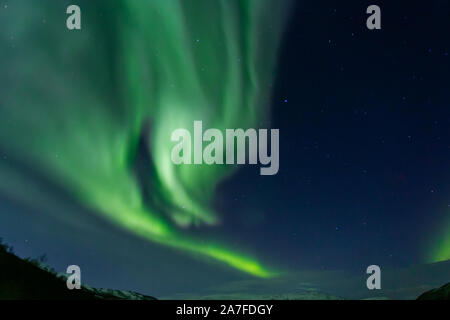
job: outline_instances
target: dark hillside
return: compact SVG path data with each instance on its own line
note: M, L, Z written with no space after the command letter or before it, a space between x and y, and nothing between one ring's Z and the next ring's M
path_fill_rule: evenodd
M69 290L66 285L66 279L48 268L43 267L37 260L22 259L13 254L12 249L0 242L0 300L15 300L19 299L32 300L93 300L97 299L108 300L122 300L126 299L137 300L153 300L154 298L132 292L116 290L93 289L87 287L83 287L79 290Z

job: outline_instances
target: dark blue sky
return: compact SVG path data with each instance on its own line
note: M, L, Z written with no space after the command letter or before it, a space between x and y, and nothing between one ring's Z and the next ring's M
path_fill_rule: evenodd
M308 1L298 4L283 46L273 102L271 127L280 129L280 172L275 177L257 177L253 168L237 176L224 187L233 201L222 201L223 211L235 217L227 219L229 230L244 242L252 241L270 257L294 267L335 268L361 268L369 263L402 265L423 261L429 249L429 238L437 231L436 227L449 213L449 151L450 59L449 55L450 3L443 1L422 2L378 1L382 11L382 30L371 31L366 28L365 8L373 2Z

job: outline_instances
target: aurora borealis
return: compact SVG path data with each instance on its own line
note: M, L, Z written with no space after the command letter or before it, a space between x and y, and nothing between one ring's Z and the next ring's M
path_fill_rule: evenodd
M390 31L371 32L365 29L365 7L329 1L223 0L78 0L82 15L82 30L66 29L66 8L73 1L33 0L0 1L0 204L10 202L44 214L69 226L77 226L81 216L91 214L98 220L86 233L94 252L105 249L95 243L95 229L101 227L114 234L117 228L139 243L154 245L195 264L216 265L240 275L266 279L304 267L316 270L339 268L365 269L367 264L400 265L450 260L448 141L448 43L432 30L445 28L444 18L420 24L393 4L385 19ZM174 165L170 159L173 146L171 135L176 128L192 128L194 121L202 121L204 128L280 129L280 170L276 176L260 177L259 169L227 165ZM3 225L0 230L22 237L22 227ZM150 256L129 263L144 270ZM17 211L5 209L0 214L6 222ZM430 17L444 12L437 3L429 12ZM414 35L425 24L430 38ZM407 16L398 28L394 18L398 13ZM89 255L86 264L100 264ZM83 209L72 212L72 202ZM420 10L411 4L412 13Z
M52 18L47 25L31 20L25 28L19 22L9 21L11 29L3 30L4 41L9 32L14 32L18 48L9 47L2 55L13 75L7 74L8 87L2 95L1 143L22 165L35 167L87 206L130 231L149 240L213 258L253 275L267 277L272 273L254 259L211 243L206 244L183 235L183 228L193 225L215 225L219 218L209 204L217 184L230 173L230 166L175 166L170 162L171 132L199 118L215 128L252 127L265 117L277 52L283 25L287 15L288 2L257 1L147 1L114 1L83 2L83 32L75 33L54 26L61 20ZM138 180L133 169L140 139L144 140L151 158L151 166ZM29 6L26 11L33 12L33 6L45 7L48 14L56 16L62 5L23 2L12 5L9 10L19 10L20 5ZM41 41L34 50L22 50L23 56L13 56L29 41ZM32 40L36 29L44 37ZM100 7L106 17L97 15ZM141 184L148 186L146 194ZM5 186L17 196L17 191Z

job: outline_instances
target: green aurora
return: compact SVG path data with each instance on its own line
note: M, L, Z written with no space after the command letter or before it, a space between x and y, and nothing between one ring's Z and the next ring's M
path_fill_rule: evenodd
M150 241L223 263L234 268L259 277L269 277L276 274L275 270L242 251L237 252L229 247L190 235L192 228L219 225L220 218L211 206L216 186L236 170L229 166L174 166L170 160L170 133L179 127L190 128L194 120L202 120L205 126L221 129L257 127L267 116L269 97L276 68L277 54L291 1L253 0L184 1L180 0L117 0L77 1L82 11L82 31L68 31L65 26L67 7L72 1L39 0L17 0L8 4L7 10L1 10L0 49L1 88L0 101L0 150L9 159L0 163L0 191L19 202L56 212L59 218L71 222L71 218L44 187L43 180L61 188L80 203L120 227ZM431 262L450 259L449 226L447 222L426 254ZM144 143L152 164L137 172L137 158Z
M289 6L288 1L252 0L191 1L143 0L117 1L79 1L82 14L82 31L68 31L65 26L65 8L71 3L48 1L15 1L1 17L4 27L0 32L2 46L1 57L2 82L0 132L0 144L15 164L3 164L0 169L3 179L1 186L5 193L22 201L37 203L39 187L24 193L33 184L40 184L20 170L26 166L63 188L84 205L125 229L148 240L216 260L255 276L268 277L275 273L253 258L220 245L186 236L185 229L191 226L216 225L221 221L210 205L216 185L235 170L229 166L174 166L170 159L171 143L170 136L173 129L191 127L194 120L202 120L205 125L221 129L255 127L265 117L279 45ZM145 142L152 163L145 172L136 173L136 161L141 141Z
M446 207L447 212L440 223L441 223L437 229L439 231L436 237L432 238L431 245L427 246L433 248L426 253L428 258L428 262L434 263L435 262L439 262L443 261L450 260L450 215Z

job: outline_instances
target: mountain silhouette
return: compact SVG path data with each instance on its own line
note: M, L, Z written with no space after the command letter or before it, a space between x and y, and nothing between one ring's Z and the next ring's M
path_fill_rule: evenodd
M418 300L450 300L450 283L447 284L439 288L430 290L424 293L418 297Z
M137 293L128 291L105 289L97 289L84 285L80 289L68 290L66 283L66 276L58 274L38 260L26 259L22 259L18 257L12 252L12 248L6 245L2 244L0 238L0 300L156 300L155 298Z

